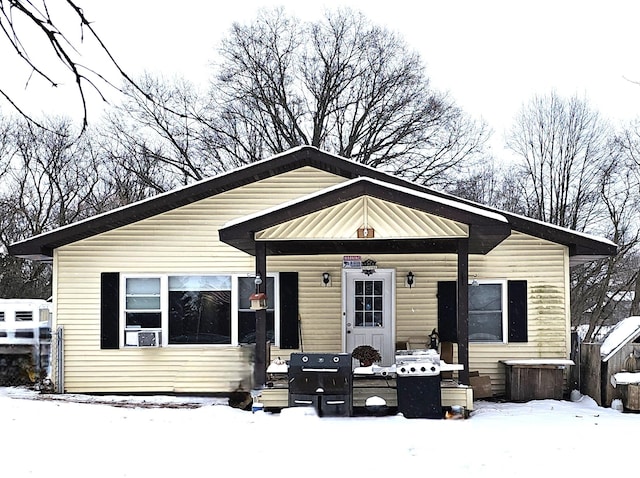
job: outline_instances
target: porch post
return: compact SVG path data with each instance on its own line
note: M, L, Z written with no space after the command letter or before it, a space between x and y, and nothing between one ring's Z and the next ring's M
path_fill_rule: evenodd
M462 364L464 368L458 375L459 379L462 384L469 385L469 352L468 348L469 344L468 331L468 298L469 294L468 285L469 247L468 238L458 240L457 288L458 292L457 297L457 318L458 340L458 362Z
M266 383L267 342L266 331L267 309L255 310L256 324L256 333L255 354L253 376L254 388L258 389L263 388ZM266 271L266 246L265 242L255 241L255 274L262 278L262 283L257 286L256 293L265 293L267 280ZM275 299L272 297L267 297L268 302Z

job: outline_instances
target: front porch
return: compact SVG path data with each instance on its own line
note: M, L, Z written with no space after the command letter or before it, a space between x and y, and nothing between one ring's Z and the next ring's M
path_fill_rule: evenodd
M364 408L366 400L370 397L375 396L384 399L388 407L397 407L397 393L396 378L387 376L360 376L356 374L353 378L353 394L352 399L354 408ZM260 401L266 410L277 410L288 407L288 381L286 375L269 377L265 388L259 391L255 401ZM459 384L454 379L442 379L441 384L441 392L442 408L460 406L469 411L473 411L473 390L470 386Z
M267 258L274 258L342 255L341 287L330 296L329 301L342 302L340 350L347 351L360 344L371 344L381 351L384 365L389 365L395 340L405 340L403 328L411 335L438 328L441 338L456 345L456 360L463 366L457 378L461 384L469 385L469 339L468 328L469 266L470 256L484 257L510 236L511 228L504 216L469 205L461 205L449 200L371 179L360 177L268 210L231 221L218 231L221 241L255 258L255 293L267 297L263 278L267 276ZM266 326L267 316L266 307L256 305L256 347L253 382L256 389L268 389L266 371L268 363ZM409 302L398 300L399 281L396 262L408 256L416 257L407 270L407 289L416 291L411 300L426 300L417 290L429 288L434 291L427 300L436 299L416 322L416 315L409 320ZM299 349L299 335L306 333L302 318L290 328L298 335L285 349ZM357 271L345 265L345 259L354 255L368 257ZM330 270L337 262L324 264L317 274L327 279L321 287L330 289ZM426 273L435 257L443 258L447 272L446 277L441 269ZM389 266L379 269L370 254L387 256ZM426 270L421 276L422 284L416 287L414 270ZM446 290L435 292L442 284L451 286ZM296 300L295 306L307 307L306 303ZM463 407L469 401L464 393Z

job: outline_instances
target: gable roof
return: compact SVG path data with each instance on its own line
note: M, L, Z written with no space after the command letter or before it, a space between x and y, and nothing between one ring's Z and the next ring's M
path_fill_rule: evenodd
M255 253L255 237L263 230L331 207L363 196L375 198L446 218L469 226L469 253L485 254L509 236L511 231L507 219L500 214L400 186L391 187L385 182L370 178L361 177L353 179L263 211L231 221L219 230L221 240L252 255ZM267 252L271 254L301 254L308 253L312 250L316 253L324 253L387 252L401 250L416 252L456 252L458 236L444 237L428 237L423 235L413 240L396 238L370 239L364 241L321 238L310 247L310 240L297 241L270 239L267 244Z
M303 167L310 166L349 179L367 177L385 184L387 188L394 186L430 196L503 216L508 222L511 229L567 246L573 264L616 254L617 247L613 242L499 210L439 192L341 157L322 151L310 146L301 146L269 158L156 196L79 221L10 245L8 254L29 259L51 262L54 249L101 233L106 232L251 183Z

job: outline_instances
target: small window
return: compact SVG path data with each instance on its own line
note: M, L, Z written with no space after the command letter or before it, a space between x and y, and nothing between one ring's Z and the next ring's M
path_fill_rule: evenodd
M250 309L250 297L256 290L255 282L253 277L238 277L238 302L239 306L238 315L238 339L239 343L255 343L256 339L256 333L255 320L256 316L255 311ZM267 277L266 287L267 303L267 322L266 327L267 339L273 343L275 338L275 290L273 277Z
M33 312L31 311L16 311L15 316L15 320L18 321L32 321L33 319Z
M504 284L500 283L480 283L477 285L469 287L469 340L475 342L504 342L505 335L506 315L506 307L504 303Z
M125 314L127 327L156 328L161 328L161 310L160 287L160 278L126 278L126 285Z
M4 311L0 311L0 322L6 321L5 320L5 313Z

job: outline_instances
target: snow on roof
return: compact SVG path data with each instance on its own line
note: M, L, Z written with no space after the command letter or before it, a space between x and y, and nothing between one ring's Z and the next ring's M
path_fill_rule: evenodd
M601 356L605 362L627 343L640 335L640 316L633 316L622 320L616 324L604 340L600 350Z
M597 241L601 243L616 246L618 245L616 243L606 238L585 232L582 232L568 228L560 226L547 222L541 220L518 214L510 212L504 211L508 214L514 217L518 217L524 220L539 224L539 225L560 231L579 236L583 237L590 240Z

